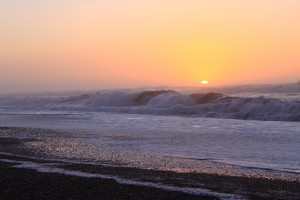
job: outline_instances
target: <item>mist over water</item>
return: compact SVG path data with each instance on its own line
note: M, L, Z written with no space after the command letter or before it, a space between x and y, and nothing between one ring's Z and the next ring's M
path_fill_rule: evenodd
M299 196L300 164L300 0L233 1L165 0L158 1L136 0L95 1L91 0L33 1L4 1L0 2L0 153L2 161L14 167L22 167L44 172L60 173L59 169L73 169L63 174L96 177L95 173L119 174L121 178L144 181L160 186L169 185L190 189L203 188L241 194L253 199L262 198L288 198L294 193ZM80 195L93 188L83 188ZM15 178L13 173L6 177ZM133 167L129 170L120 167ZM114 188L106 187L113 192Z
M94 92L85 92L75 93L16 95L4 96L0 97L0 126L41 128L65 130L83 130L84 132L76 135L78 139L106 148L113 152L118 151L133 152L139 154L149 154L155 156L162 156L179 157L193 159L203 159L248 167L265 168L299 173L299 153L300 89L300 84L243 86L211 88L207 87L195 88L171 88L119 90L109 90ZM85 135L85 130L90 134Z
M21 95L5 96L0 99L1 112L19 112L23 111L38 112L98 112L130 113L135 114L171 115L197 117L254 120L281 121L300 121L300 84L283 84L281 85L258 85L227 87L211 88L207 87L193 88L167 88L155 90L110 90L95 92L76 94L64 93L48 95Z

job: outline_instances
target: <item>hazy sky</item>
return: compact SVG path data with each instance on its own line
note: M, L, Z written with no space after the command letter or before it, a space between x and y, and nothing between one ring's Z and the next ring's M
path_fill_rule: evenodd
M49 1L27 0L2 0L0 6L0 92L7 92L88 89L117 88L160 85L181 86L196 86L203 80L207 80L213 84L266 83L277 82L297 82L300 78L300 0L294 0L179 0L59 0Z

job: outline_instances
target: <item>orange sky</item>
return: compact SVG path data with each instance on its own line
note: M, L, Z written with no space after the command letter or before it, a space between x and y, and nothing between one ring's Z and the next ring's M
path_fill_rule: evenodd
M212 84L229 84L297 82L300 78L300 0L253 0L249 1L233 0L159 0L155 1L141 0L71 0L49 1L19 0L17 1L0 1L0 92L43 91L114 88L167 85L172 86L196 86L203 80L207 80Z

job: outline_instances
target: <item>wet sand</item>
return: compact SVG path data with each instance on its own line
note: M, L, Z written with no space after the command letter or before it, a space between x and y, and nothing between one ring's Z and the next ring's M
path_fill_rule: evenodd
M216 199L216 198L205 196L198 196L152 188L131 185L119 184L113 180L109 180L92 178L84 178L73 176L69 176L53 173L41 173L28 169L16 169L7 164L0 163L0 195L2 200L33 199L105 199L109 200L122 199L142 199L146 200L159 199L176 199L180 200L191 199Z
M1 199L107 199L218 199L220 196L225 198L266 199L300 199L300 181L296 179L292 180L288 180L284 177L276 176L276 178L271 178L252 176L233 176L216 173L209 173L191 172L181 173L174 171L151 169L143 169L134 167L114 166L81 162L67 162L43 158L37 159L32 157L39 157L35 153L23 148L25 143L35 141L35 139L29 137L15 138L6 136L6 138L0 138L0 167L1 171L0 176L0 192ZM113 178L101 178L101 176L114 177L118 179L134 181L138 183L147 183L139 185L132 182L120 182ZM191 188L197 190L211 191L211 194L192 192ZM101 175L97 177L80 176L80 174L87 175ZM179 188L179 191L171 190L167 187ZM64 172L73 172L68 174ZM4 131L5 127L0 130ZM22 130L23 133L27 131Z

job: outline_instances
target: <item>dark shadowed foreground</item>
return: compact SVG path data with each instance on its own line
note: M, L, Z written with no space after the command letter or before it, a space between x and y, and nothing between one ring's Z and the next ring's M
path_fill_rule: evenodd
M159 199L179 199L183 200L188 199L217 199L213 197L208 197L195 196L178 192L164 191L166 190L129 185L125 185L119 184L113 180L108 180L92 178L84 178L73 176L68 176L52 173L41 173L28 169L21 169L11 168L9 165L1 163L0 166L1 173L0 174L0 195L2 200L10 199L14 200L21 199L59 199L57 200L66 199L106 199L110 200L119 199L142 199L146 200Z
M62 164L7 155L0 155L0 193L1 199L183 199L219 199L217 196L186 193L178 191L169 191L162 188L156 188L131 184L122 184L112 179L90 178L70 175L66 175L59 173L49 173L39 172L33 169L19 168L15 168L15 163L9 163L9 161L28 162L36 161L37 164L54 164L61 169L74 172L94 174L103 174L114 177L120 177L128 179L140 180L143 182L180 187L198 188L198 187L225 194L237 194L236 198L227 198L230 199L300 199L300 183L296 181L270 180L261 178L232 177L209 174L189 173L178 173L166 171L150 170L121 167L113 167L97 165L83 164Z
M105 163L95 163L87 161L67 160L49 158L47 154L35 152L35 149L27 149L25 144L31 143L35 144L36 140L45 141L56 144L57 140L41 137L43 132L50 137L55 131L36 129L1 128L3 135L0 139L0 199L109 199L208 199L251 199L255 200L260 199L300 199L300 187L299 174L295 173L285 173L269 170L261 170L260 174L254 174L255 170L248 169L249 173L245 174L232 174L208 172L195 172L191 171L187 172L179 172L167 170L131 167L120 165L109 165ZM73 149L65 144L59 147L75 153L77 148ZM39 137L28 137L30 132L34 132ZM224 166L223 171L227 171L230 169ZM23 135L16 133L23 132ZM62 152L58 151L57 156Z

